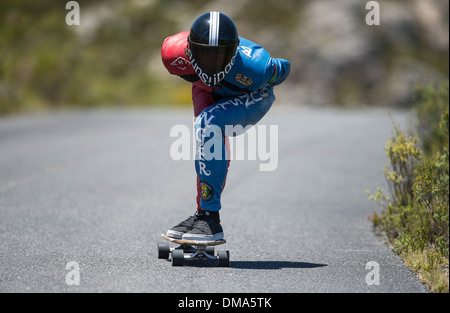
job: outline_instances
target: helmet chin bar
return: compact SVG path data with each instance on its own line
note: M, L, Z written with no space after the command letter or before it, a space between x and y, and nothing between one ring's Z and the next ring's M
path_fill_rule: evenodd
M202 82L209 87L217 86L221 80L222 81L225 77L231 70L235 62L238 50L237 48L234 55L231 59L229 63L225 66L223 70L216 73L210 74L209 75L198 65L197 61L193 58L191 50L188 47L186 50L186 56L189 57L192 66L194 70Z
M204 84L210 87L217 85L220 81L224 79L227 74L231 71L231 69L235 62L235 56L233 56L229 63L225 66L224 70L220 71L220 72L209 75L202 70L198 65L195 59L191 59L191 63L195 71Z

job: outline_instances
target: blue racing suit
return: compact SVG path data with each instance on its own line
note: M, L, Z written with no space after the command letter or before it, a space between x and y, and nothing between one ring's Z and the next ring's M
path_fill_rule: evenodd
M290 73L290 63L283 59L272 58L264 48L244 38L239 38L240 42L233 67L223 80L216 86L209 88L201 82L184 53L188 32L183 32L167 38L163 43L162 52L163 63L171 74L175 74L193 83L193 90L194 112L197 105L202 108L195 120L194 131L196 143L196 155L195 166L197 174L197 199L198 207L210 211L217 211L221 209L221 194L225 184L229 162L226 146L227 136L235 136L240 134L233 132L237 129L248 129L249 126L254 125L268 112L275 99L272 87L282 83ZM232 133L227 133L229 129L233 129ZM209 93L206 97L204 93Z

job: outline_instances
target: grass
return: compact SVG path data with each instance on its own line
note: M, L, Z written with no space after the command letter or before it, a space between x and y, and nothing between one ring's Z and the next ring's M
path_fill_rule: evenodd
M435 248L431 247L420 250L412 250L401 254L404 263L416 273L421 281L425 284L430 291L436 293L449 293L449 275L448 258L444 258L438 253L437 253Z

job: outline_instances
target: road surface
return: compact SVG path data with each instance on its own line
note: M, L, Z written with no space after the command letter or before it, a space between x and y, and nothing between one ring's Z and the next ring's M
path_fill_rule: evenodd
M368 199L365 190L375 190L377 186L386 187L382 169L387 160L383 148L392 134L392 120L387 110L346 110L276 107L261 121L262 126L278 125L277 142L278 160L274 171L260 171L259 166L265 160L232 160L223 197L221 217L227 243L224 247L231 252L230 268L218 268L211 262L192 262L181 268L171 266L170 262L157 259L156 243L161 242L160 234L195 211L195 173L192 160L173 161L170 150L177 138L169 136L174 125L185 125L192 129L191 110L105 110L0 118L0 292L222 292L226 293L355 292L427 292L416 277L374 233L367 215L382 209ZM397 124L406 125L406 114L393 111L392 116Z

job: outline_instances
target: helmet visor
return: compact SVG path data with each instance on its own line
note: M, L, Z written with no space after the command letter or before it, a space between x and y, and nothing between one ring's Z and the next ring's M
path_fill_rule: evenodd
M237 48L237 44L227 45L211 46L204 44L189 42L190 53L190 57L192 65L197 74L203 82L209 86L217 85L228 73L233 65L235 60L235 56Z

